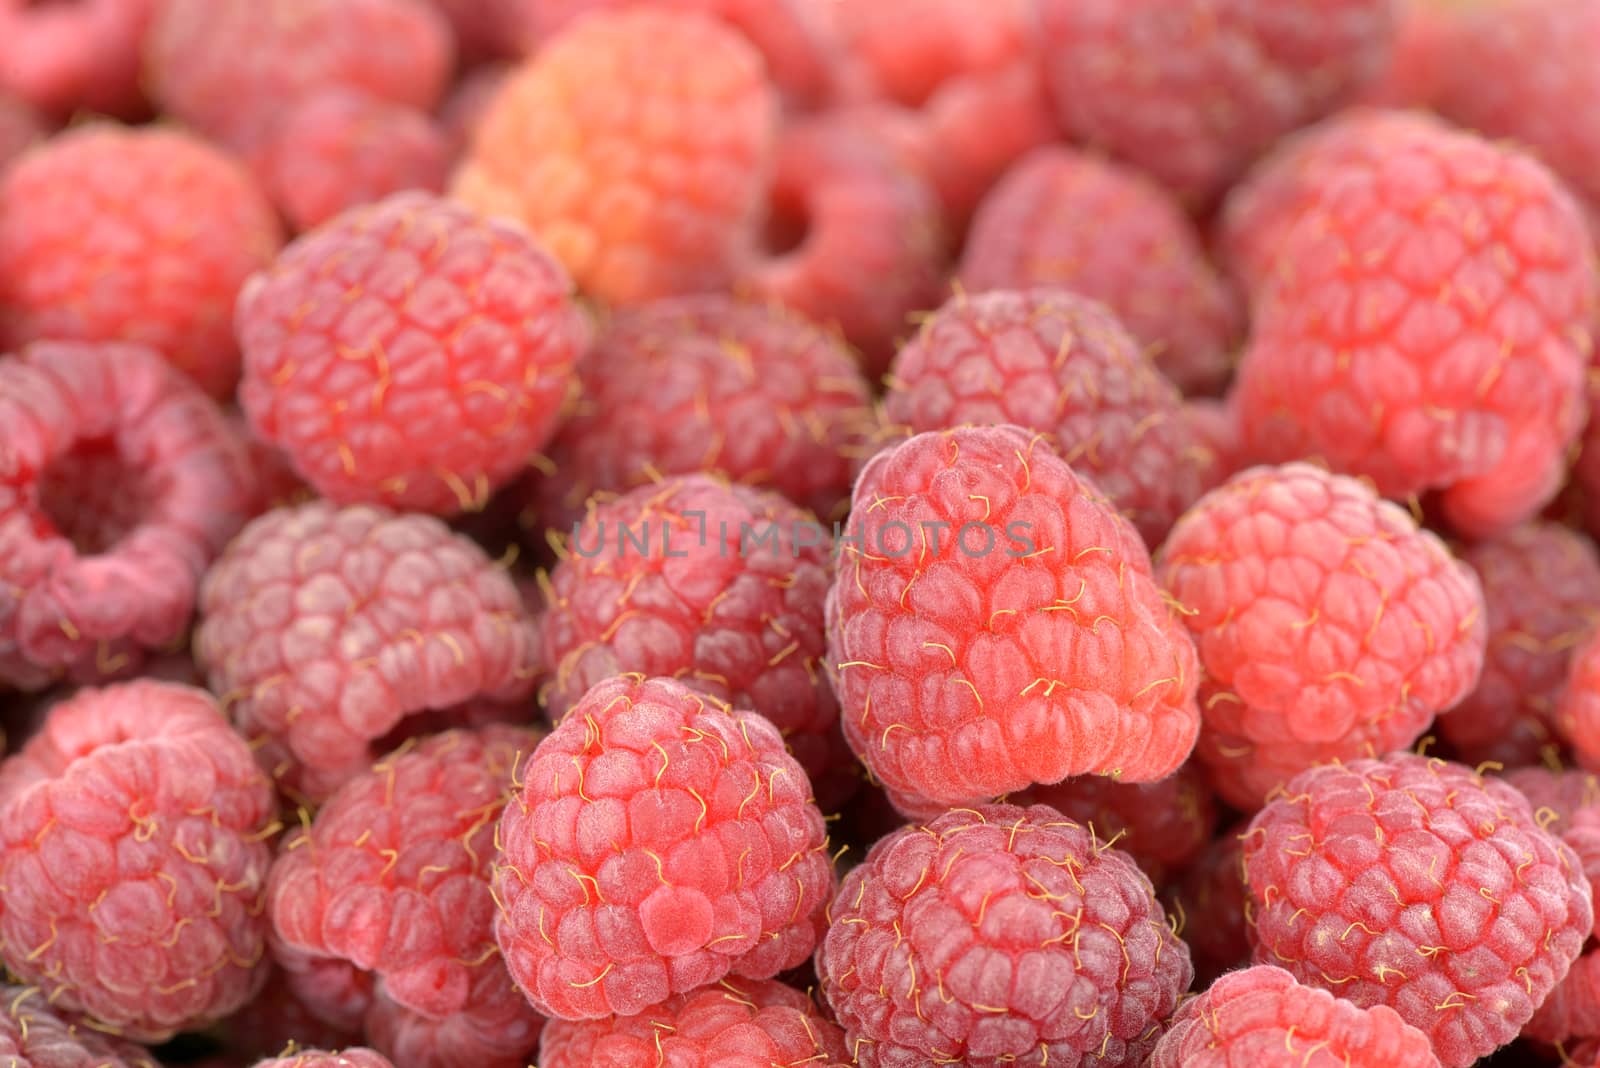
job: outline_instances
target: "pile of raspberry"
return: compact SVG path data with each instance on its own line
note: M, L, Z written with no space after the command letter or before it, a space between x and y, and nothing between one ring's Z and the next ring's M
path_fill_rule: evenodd
M0 0L0 1066L26 1068L1333 1068L1600 1065L1600 65L1599 0Z

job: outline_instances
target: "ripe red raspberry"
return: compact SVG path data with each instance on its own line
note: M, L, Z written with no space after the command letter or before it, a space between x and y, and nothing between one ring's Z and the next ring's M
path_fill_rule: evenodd
M1207 985L1219 975L1248 963L1251 954L1246 915L1241 835L1246 828L1244 821L1227 828L1213 839L1176 881L1163 889L1162 897L1173 918L1174 930L1189 948L1199 980Z
M1547 1043L1564 1043L1576 1038L1592 1038L1600 1035L1600 950L1592 950L1577 959L1564 978L1556 985L1524 1028L1521 1037Z
M1384 496L1399 497L1437 489L1444 516L1465 535L1489 537L1537 513L1555 493L1563 473L1566 451L1582 427L1583 377L1597 278L1594 253L1579 206L1546 169L1524 154L1442 126L1402 129L1384 120L1364 125L1368 158L1323 163L1281 232L1273 281L1253 294L1253 335L1237 373L1237 401L1248 446L1260 458L1279 460L1318 454L1337 470L1370 477Z
M824 927L823 908L835 888L821 813L813 803L805 773L785 750L777 730L761 716L731 710L672 680L619 675L596 686L560 722L520 770L522 785L500 819L493 886L500 909L495 933L512 975L539 1011L564 1020L635 1014L668 997L732 976L762 980L803 962L815 947Z
M1278 963L1304 984L1321 987L1362 1008L1387 1004L1428 1036L1445 1068L1462 1068L1513 1039L1577 957L1593 922L1591 891L1570 849L1538 826L1525 798L1506 782L1485 779L1466 767L1405 752L1381 758L1313 768L1298 776L1253 819L1244 841L1245 874L1256 963Z
M830 811L845 798L856 779L853 761L839 734L837 701L820 661L825 651L824 603L832 575L825 534L810 516L774 494L723 484L704 475L689 475L642 487L594 508L573 532L563 560L551 571L540 628L543 660L552 674L541 695L552 720L564 715L595 685L623 672L672 677L719 701L762 714L778 728Z
M1158 545L1178 516L1210 487L1211 453L1193 442L1178 389L1159 371L1109 308L1063 288L1042 287L1019 290L1001 289L970 296L960 292L924 321L917 335L899 351L886 378L885 417L915 434L967 424L1011 423L1044 433L1077 472L1092 477L1097 487L1133 522L1148 545Z
M1129 857L1047 806L986 805L951 811L921 827L902 827L874 845L863 862L846 875L829 909L829 929L816 959L823 994L846 1032L846 1041L860 1068L897 1068L943 1062L990 1068L1005 1064L1139 1065L1194 974L1186 948L1170 931L1149 882Z
M551 438L588 326L572 302L571 283L560 266L512 222L484 218L451 201L423 193L401 193L339 217L291 243L268 271L253 278L240 295L237 326L245 364L239 397L256 435L284 451L296 469L319 493L340 503L377 502L404 509L444 514L482 509L494 490L524 470L530 456Z
M1182 1004L1147 1062L1145 1068L1258 1068L1265 1064L1359 1068L1437 1068L1439 1063L1426 1034L1404 1021L1394 1010L1382 1005L1362 1009L1323 990L1299 984L1288 971L1269 965L1259 965L1219 977L1203 994Z
M540 1060L541 1068L579 1068L644 1065L789 1065L822 1068L848 1068L851 1064L840 1028L822 1015L807 995L776 981L726 981L672 998L632 1016L615 1016L593 1021L551 1021L543 1035Z
M852 518L827 606L828 640L845 734L853 750L897 801L958 804L1080 774L1107 775L1130 783L1160 780L1178 768L1191 751L1201 718L1194 701L1197 673L1194 648L1151 575L1148 554L1136 531L1036 435L1011 425L924 433L881 452L868 463L855 486Z
M397 1062L416 1068L469 1064L513 1068L527 1064L536 1047L542 1021L511 981L495 946L489 874L495 850L494 832L516 764L533 750L539 736L530 730L493 725L472 730L451 730L401 748L344 785L323 804L310 824L286 838L268 883L268 913L278 942L296 951L287 957L292 985L297 966L329 958L347 961L376 980L365 1016L367 1040Z
M1146 171L1188 201L1202 204L1223 189L1258 153L1295 128L1331 112L1384 71L1396 19L1392 0L1324 0L1315 4L1283 4L1275 0L1038 0L1040 35L1046 73L1062 123L1072 138L1099 146Z
M109 1039L93 1029L65 1021L55 1014L44 992L35 987L0 985L0 1056L10 1068L159 1068L157 1062L138 1046Z
M865 368L875 375L886 367L900 339L911 331L911 314L937 305L942 294L945 235L938 196L914 155L882 137L882 117L868 111L836 111L790 125L779 144L776 170L767 205L770 250L748 263L739 286L755 295L784 303L817 321L837 328L861 352Z
M1520 791L1529 802L1536 821L1543 829L1557 836L1573 850L1597 900L1600 901L1600 782L1594 775L1576 770L1553 772L1543 767L1525 767L1505 773L1503 778ZM1600 915L1596 915L1596 933L1600 933Z
M143 109L139 81L142 41L153 15L157 0L81 0L71 3L40 3L35 0L0 0L0 90L17 94L41 110L63 117L79 112L95 112L131 117Z
M549 448L537 492L539 522L567 533L583 515L591 495L624 492L665 476L711 471L734 482L776 490L825 519L833 517L848 499L855 461L874 428L871 390L849 349L836 337L779 304L741 302L720 294L667 300L618 311L580 362L581 397Z
M277 830L274 792L244 741L231 731L209 694L192 687L142 680L102 689L84 689L52 708L39 732L0 767L0 884L7 888L0 918L0 959L19 981L41 988L57 1011L88 1014L105 1030L153 1042L224 1017L248 1001L266 978L262 905L271 851L266 839Z
M94 124L65 133L20 158L0 175L0 201L15 209L0 212L0 352L37 339L138 342L154 348L217 397L231 393L239 374L239 355L231 324L235 297L250 274L270 262L283 240L273 208L249 173L230 157L182 131Z
M257 1062L252 1068L395 1068L389 1060L374 1050L363 1047L352 1047L338 1053L316 1049L302 1049L277 1058L268 1059Z
M179 641L187 629L203 572L247 519L257 493L244 451L215 404L153 352L135 345L40 342L0 359L0 420L6 447L0 451L0 590L0 682L26 689L40 689L58 676L87 681L137 672L148 653Z
M1008 68L1029 54L1030 13L1027 0L840 0L825 6L831 27L843 53L841 76L851 97L881 98L912 107L921 106L951 82Z
M167 114L248 155L257 151L287 108L304 97L324 89L339 88L363 92L393 103L430 111L442 95L453 63L449 24L423 0L162 0L145 43L146 84L152 97Z
M1411 745L1435 719L1474 689L1483 666L1487 633L1483 593L1476 574L1400 507L1379 499L1365 484L1303 463L1247 469L1201 499L1176 525L1159 555L1157 577L1183 608L1183 621L1195 638L1204 672L1199 694L1205 720L1197 751L1222 796L1243 811L1253 811L1278 787L1312 764L1384 753Z
M644 10L594 14L558 35L513 74L483 119L472 147L452 182L455 195L479 211L519 218L560 259L584 290L601 301L626 304L677 294L723 289L731 280L736 262L754 238L758 212L776 137L777 101L758 53L732 29L702 15Z
M406 190L442 193L454 154L443 129L425 113L360 93L335 89L312 94L288 110L264 144L256 165L265 188L297 231L308 230L345 211Z
M241 732L260 748L260 758L284 786L318 801L361 772L383 751L373 746L415 712L450 709L480 697L502 702L523 699L532 688L536 637L515 584L475 544L429 516L398 515L368 505L338 509L326 501L270 512L247 526L205 578L193 648L214 692L221 694Z
M970 291L1049 285L1065 287L1107 304L1151 354L1157 366L1186 392L1214 391L1227 378L1241 321L1233 296L1206 258L1199 235L1170 194L1136 171L1058 145L1031 151L1002 177L978 208L960 266L960 284Z
M7 165L31 146L46 137L46 129L43 119L23 100L0 90L0 171L4 171Z

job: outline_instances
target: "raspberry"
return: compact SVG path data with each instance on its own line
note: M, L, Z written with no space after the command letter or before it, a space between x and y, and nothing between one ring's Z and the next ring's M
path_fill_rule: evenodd
M70 4L40 3L35 0L0 0L0 92L13 92L41 110L63 117L84 110L124 116L136 115L142 108L139 80L140 48L157 0L79 0Z
M1555 706L1564 685L1570 656L1596 620L1600 596L1600 558L1588 539L1554 523L1529 523L1498 538L1467 547L1461 557L1480 577L1488 612L1488 642L1483 673L1477 687L1439 722L1439 733L1455 752L1468 760L1512 756L1518 764L1538 760L1542 733L1519 725L1526 719L1553 726ZM1506 747L1505 740L1514 734L1518 747Z
M235 297L250 274L270 262L283 240L272 207L251 176L238 163L207 144L177 130L93 124L63 134L20 158L0 176L0 202L16 209L0 212L0 352L38 339L136 342L151 346L219 398L232 392L240 368L231 320Z
M493 885L500 910L495 933L511 974L540 1011L563 1020L635 1015L655 1003L729 976L764 980L807 959L823 931L823 907L835 887L821 813L812 802L805 773L785 751L776 728L759 715L734 712L672 680L618 676L599 684L571 709L524 765L520 789L501 817Z
M231 1055L252 1064L259 1058L274 1056L285 1050L299 1048L341 1048L361 1041L360 1027L337 1027L322 1020L309 1004L295 993L283 969L274 967L261 992L221 1026L224 1044Z
M921 434L874 456L855 485L853 519L827 606L828 639L845 734L853 750L891 793L949 805L1088 773L1139 783L1162 779L1184 762L1198 732L1196 652L1151 576L1148 553L1133 528L1038 437L1015 426L993 426Z
M1544 767L1526 767L1508 772L1502 777L1521 792L1529 802L1537 822L1543 829L1557 836L1573 850L1597 900L1600 900L1600 781L1593 775L1580 771L1553 772ZM1596 916L1596 929L1600 934L1600 915Z
M955 1063L984 1068L1006 1063L1139 1065L1194 974L1186 948L1168 929L1149 882L1127 856L1047 806L987 805L948 812L922 827L905 827L881 839L845 877L829 911L829 928L816 960L824 996L838 1017L859 1068Z
M671 998L636 1015L578 1022L553 1020L544 1032L540 1062L543 1068L588 1068L592 1065L621 1066L658 1064L683 1065L804 1065L819 1068L847 1068L851 1063L840 1029L818 1011L806 995L774 981L723 982Z
M40 989L0 984L0 1056L10 1068L159 1068L158 1064L137 1046L108 1039L90 1028L76 1026L57 1016Z
M1600 1035L1600 951L1590 951L1576 960L1570 971L1554 988L1522 1031L1523 1037L1550 1043L1566 1042L1574 1038L1591 1038Z
M731 280L735 263L752 240L776 134L777 102L758 53L735 32L702 15L643 10L595 14L555 37L512 76L486 115L453 183L454 194L477 210L519 218L557 255L585 291L602 301L627 304L666 296L723 289Z
M489 886L495 827L517 762L531 752L539 737L529 730L493 725L475 730L451 730L404 747L345 784L324 803L308 827L289 835L274 865L268 887L268 911L277 939L297 951L290 959L291 986L296 965L319 957L345 960L376 977L371 1003L365 1015L368 1040L398 1063L419 1067L473 1064L519 1068L531 1058L542 1022L514 985L500 959L493 932L494 905Z
M1145 1068L1256 1068L1264 1064L1365 1068L1436 1068L1439 1064L1426 1034L1404 1021L1395 1011L1383 1005L1363 1009L1323 990L1300 985L1288 971L1269 965L1259 965L1222 976L1201 995L1182 1004L1147 1062Z
M1314 768L1299 775L1253 819L1243 844L1254 960L1283 966L1304 984L1321 987L1362 1008L1386 1004L1427 1035L1445 1068L1461 1068L1512 1040L1577 957L1593 921L1590 889L1569 848L1538 827L1525 799L1507 783L1486 779L1462 766L1403 752L1382 758Z
M162 0L145 44L146 81L152 97L168 115L248 155L257 151L276 123L295 102L318 91L333 88L360 91L396 104L430 111L443 94L452 66L450 26L423 0Z
M1139 784L1121 783L1099 776L1079 777L1055 784L1030 786L1010 800L1020 806L1047 805L1088 828L1101 841L1117 847L1133 859L1154 884L1160 886L1199 857L1211 840L1217 820L1217 805L1201 771L1194 763L1186 763L1172 775L1155 783Z
M1195 638L1204 672L1199 694L1205 720L1197 751L1223 798L1250 812L1281 784L1316 763L1378 754L1411 745L1440 714L1474 690L1483 664L1487 637L1483 591L1474 573L1399 506L1380 500L1365 484L1302 463L1248 469L1201 499L1175 526L1158 558L1158 578L1184 609L1183 621Z
M1384 496L1401 497L1437 489L1448 522L1470 537L1492 536L1537 513L1555 493L1563 473L1564 454L1582 427L1583 375L1598 274L1580 208L1547 170L1525 155L1436 125L1397 130L1394 121L1357 117L1370 159L1325 160L1282 232L1274 281L1253 294L1253 336L1238 369L1236 398L1248 444L1257 457L1271 460L1320 455L1336 470L1370 477Z
M551 0L430 0L431 4L448 20L454 35L458 53L463 62L470 65L467 77L471 77L472 69L481 68L486 62L514 58L526 54L534 45L533 35L537 14Z
M777 496L692 475L637 489L595 509L574 529L565 557L551 573L541 631L543 657L553 676L541 695L552 719L566 714L591 687L623 671L672 677L717 700L760 713L778 727L829 808L842 800L855 780L853 762L839 735L837 702L820 661L825 649L823 609L831 574L827 548L811 517Z
M253 1068L394 1068L390 1061L374 1050L363 1047L353 1047L338 1053L315 1049L303 1049L281 1057L258 1061Z
M978 207L959 269L962 287L974 291L1046 285L1062 286L1107 304L1151 354L1157 366L1186 392L1207 392L1219 386L1229 373L1232 346L1242 324L1232 294L1206 259L1198 233L1169 194L1137 172L1058 145L1032 150L1008 171Z
M590 496L630 490L664 476L710 471L735 482L773 489L824 517L834 516L849 496L853 462L873 430L872 393L849 350L834 336L780 305L740 302L722 295L665 300L618 312L579 364L582 397L547 451L549 474L538 484L539 521L566 533L581 519Z
M1186 425L1191 461L1200 466L1202 483L1210 489L1220 485L1246 465L1242 456L1242 446L1236 413L1226 401L1203 397L1186 400L1179 416Z
M22 100L0 90L0 173L15 158L21 156L25 150L46 136L46 128L41 116Z
M778 150L777 167L768 203L770 250L747 265L739 286L752 294L783 303L818 321L835 327L860 350L866 368L876 375L887 365L901 336L909 331L911 313L937 305L942 290L945 237L938 195L910 153L899 151L881 137L881 119L870 112L840 111L797 123L786 129Z
M343 215L291 243L267 273L254 277L240 296L237 324L245 365L240 400L257 436L285 451L295 468L320 494L343 503L368 501L441 514L482 509L495 489L525 469L528 458L550 439L588 330L571 299L571 283L558 264L513 223L481 217L450 201L423 193L402 193Z
M289 110L264 144L258 166L264 186L297 231L308 230L345 211L401 191L443 192L453 152L444 132L427 114L366 95L336 89L312 94Z
M372 745L414 713L452 708L478 697L508 702L524 698L532 688L536 637L513 581L474 544L431 517L393 514L368 505L339 509L325 501L272 511L248 525L205 578L193 647L213 691L223 696L239 729L261 748L260 758L284 786L317 801L365 770L376 755Z
M826 5L832 28L845 54L842 75L852 95L882 98L912 107L924 105L949 83L1006 69L1029 54L1030 14L1027 0L842 0Z
M1176 881L1165 888L1162 895L1172 913L1175 930L1189 948L1199 978L1205 982L1248 962L1252 951L1247 930L1241 835L1246 828L1243 822L1230 827L1213 839Z
M153 352L135 345L40 342L0 359L0 427L5 427L5 450L0 453L0 586L9 592L0 598L0 681L25 689L39 689L60 675L83 681L136 672L148 653L180 640L187 628L203 572L245 521L257 493L243 450L215 405Z
M1336 109L1384 70L1396 22L1392 0L1333 0L1307 5L1255 0L1038 0L1045 71L1062 123L1071 137L1103 148L1149 173L1190 202L1203 203L1220 191L1260 152L1289 131Z
M247 1002L266 978L262 900L271 853L266 839L277 830L274 793L245 743L230 731L211 696L193 687L143 680L101 689L84 689L52 708L39 732L0 767L0 884L6 888L4 913L0 913L0 958L18 980L41 988L57 1011L88 1014L101 1029L155 1042L225 1016Z
M508 79L512 68L505 64L483 64L469 71L458 81L439 109L439 123L449 140L452 163L470 146L485 116ZM476 4L480 0L463 0L464 3Z
M1177 517L1209 487L1210 450L1192 447L1177 388L1161 374L1112 313L1102 305L1064 289L1043 287L1020 290L996 290L970 297L960 292L924 321L919 332L897 355L886 380L885 417L917 434L965 424L1013 423L1045 434L1077 472L1092 477L1101 491L1131 520L1149 545L1158 545Z
M1377 81L1368 85L1358 98L1364 104L1397 108L1428 108L1438 100L1447 58L1447 29L1466 5L1441 3L1436 0L1402 0L1397 6L1397 21L1389 61L1383 74ZM1515 76L1525 59L1519 59L1517 72L1506 67L1507 75Z

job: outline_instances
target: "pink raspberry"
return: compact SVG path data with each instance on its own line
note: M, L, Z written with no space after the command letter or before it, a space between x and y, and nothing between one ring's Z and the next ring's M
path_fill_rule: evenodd
M24 151L46 136L46 127L42 117L22 99L0 90L0 172L14 159L22 155Z
M297 232L311 229L343 212L403 191L443 192L453 155L452 147L441 127L423 112L360 93L334 89L310 95L289 110L263 146L256 165L265 187Z
M52 708L40 731L0 767L0 884L7 888L0 920L0 958L17 979L43 990L56 1010L89 1015L100 1029L152 1042L224 1017L248 1001L266 978L264 892L271 851L266 839L278 829L274 794L244 741L231 731L209 694L192 687L142 680L102 689L84 689Z
M474 544L432 517L394 514L368 505L343 509L321 501L270 512L248 525L205 578L194 652L242 733L260 748L260 758L284 787L319 801L365 769L383 750L374 746L413 713L448 709L482 697L503 703L524 698L533 687L536 636L514 582Z
M1156 781L1173 772L1189 754L1199 727L1195 649L1151 576L1148 554L1136 531L1036 435L1014 426L990 426L921 434L877 454L856 482L852 517L827 606L828 639L845 734L852 748L897 801L958 804L1080 774L1106 775L1129 782Z
M1299 984L1287 970L1264 964L1223 975L1199 996L1183 1002L1146 1064L1146 1068L1257 1068L1265 1064L1366 1068L1437 1068L1439 1063L1426 1034L1406 1022L1394 1010L1380 1004L1366 1009L1339 999L1324 990Z
M1038 0L1040 45L1059 116L1069 135L1140 167L1191 203L1204 203L1220 191L1260 152L1291 130L1333 111L1384 71L1396 23L1393 0L1323 0L1315 4L1284 4L1277 0Z
M1402 752L1384 758L1317 767L1300 774L1253 819L1243 844L1254 960L1284 966L1303 984L1324 988L1362 1009L1386 1004L1429 1037L1445 1068L1463 1068L1512 1040L1577 958L1593 922L1591 890L1570 850L1536 823L1525 798L1505 782L1485 779L1464 766Z
M1442 714L1474 689L1482 669L1487 633L1483 593L1476 575L1398 505L1380 500L1365 484L1302 463L1248 469L1201 499L1176 525L1160 552L1157 576L1183 609L1183 621L1196 640L1204 673L1199 696L1205 719L1197 752L1223 797L1242 811L1253 811L1281 784L1315 763L1379 754L1409 746Z
M0 351L39 339L137 342L155 349L217 397L231 393L239 375L239 354L232 327L233 305L243 283L276 254L283 238L271 205L251 175L236 161L202 141L178 130L89 124L51 139L0 173L0 202L16 209L0 212Z
M1553 772L1543 767L1525 767L1506 772L1503 778L1520 791L1529 802L1536 821L1543 829L1557 836L1573 850L1597 900L1600 901L1600 780L1590 773L1574 770ZM1596 933L1600 933L1600 915L1596 915Z
M948 812L924 826L902 828L874 844L864 861L845 876L829 910L829 931L815 958L824 996L846 1032L846 1041L860 1068L895 1068L946 1063L991 1068L1004 1064L1139 1065L1194 975L1187 950L1169 929L1147 877L1123 854L1047 806L988 805Z
M423 0L162 0L145 43L146 84L152 97L168 115L248 155L257 151L289 106L320 90L339 88L361 92L398 105L430 110L442 96L453 63L449 24Z
M41 110L64 117L76 112L98 112L126 117L136 116L143 108L139 80L142 42L158 0L79 0L69 3L42 3L37 0L0 0L0 92L13 92Z
M1600 629L1590 633L1572 652L1564 688L1557 703L1555 724L1559 735L1572 747L1574 756L1581 767L1600 772Z
M110 1039L89 1028L66 1021L57 1016L43 992L35 987L0 985L0 1056L10 1068L161 1068L155 1061L139 1046Z
M299 474L321 494L342 503L369 502L440 514L480 510L495 489L512 479L551 437L588 330L572 299L571 283L561 267L513 223L481 217L446 198L403 192L340 216L290 244L267 272L252 279L240 296L237 324L245 364L239 399L257 436L285 452Z
M825 651L824 604L832 573L824 534L809 515L774 494L723 484L703 475L689 475L642 487L595 508L574 528L563 559L550 573L540 628L543 660L552 675L541 696L552 720L565 715L594 686L622 672L671 677L716 700L761 714L778 728L825 805L832 811L856 782L854 763L839 733L837 704L821 660Z
M289 1053L284 1056L258 1061L252 1068L396 1068L389 1060L374 1050L363 1047L353 1047L337 1053L318 1049L304 1049Z
M413 1068L473 1064L494 1068L520 1068L533 1056L542 1021L512 983L495 946L489 874L495 851L494 830L516 766L539 741L535 732L503 725L439 733L399 750L345 784L324 803L308 826L286 838L268 883L268 912L277 940L296 951L289 959L291 986L297 964L320 957L346 960L375 977L372 1000L365 1014L367 1039L388 1056Z
M40 689L58 676L87 681L137 672L148 653L179 641L186 632L203 572L247 519L257 492L242 447L214 403L155 353L135 345L40 342L0 359L0 422L7 447L0 455L0 586L9 592L0 599L0 682L26 689Z
M591 1021L552 1020L544 1032L540 1061L542 1068L580 1068L660 1064L722 1066L792 1065L813 1068L848 1068L851 1064L840 1028L821 1014L808 996L776 981L726 981L673 997L638 1014Z
M917 335L898 351L886 380L885 417L915 434L967 424L1011 423L1045 434L1075 471L1088 476L1138 529L1148 545L1158 545L1177 517L1210 487L1211 453L1192 439L1178 389L1159 371L1109 308L1063 288L1042 287L1019 290L999 289L972 296L960 292L924 321Z
M1568 973L1553 989L1532 1018L1523 1028L1522 1037L1548 1043L1565 1043L1577 1038L1592 1038L1600 1036L1600 950L1592 950L1577 959Z
M618 311L580 362L581 396L548 450L537 492L539 522L567 533L582 516L591 495L622 493L666 476L708 471L738 483L776 490L824 518L833 518L848 499L855 462L874 426L871 390L849 349L838 338L779 304L742 302L720 294L667 300Z
M968 291L1061 285L1109 306L1153 357L1157 367L1187 392L1214 391L1227 377L1241 323L1233 296L1206 258L1199 235L1172 196L1140 173L1060 145L1032 150L1001 178L977 209L960 266L960 283Z
M1201 468L1203 484L1215 488L1246 466L1236 412L1226 400L1201 397L1187 400L1179 416L1187 426L1192 461Z
M455 85L439 109L438 121L449 141L452 163L460 157L471 144L486 115L513 70L508 64L491 63L479 65L466 73ZM478 4L481 0L463 0L464 3Z
M495 934L512 975L540 1012L566 1020L642 1013L650 1005L730 976L764 980L807 959L823 932L823 907L835 888L821 813L813 803L804 771L786 751L775 727L758 715L736 712L670 679L618 676L599 684L571 709L519 771L522 784L501 817L493 888L500 907Z
M881 98L912 107L921 106L951 82L1004 69L1029 55L1030 0L839 0L826 5L831 27L844 52L843 77L852 96Z
M1239 837L1247 827L1241 821L1216 836L1176 881L1164 888L1162 897L1172 917L1175 931L1189 948L1199 979L1204 983L1249 962L1251 947L1247 927L1246 893L1242 865L1243 847Z

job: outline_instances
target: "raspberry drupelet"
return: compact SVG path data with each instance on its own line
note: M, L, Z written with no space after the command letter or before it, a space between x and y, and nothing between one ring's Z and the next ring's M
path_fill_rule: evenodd
M759 53L733 30L703 14L642 10L597 13L560 32L512 74L484 117L452 184L454 196L479 211L520 219L560 259L586 293L607 304L628 304L668 296L724 289L756 235L761 193L771 168L779 109Z
M6 448L0 459L0 590L0 683L36 690L63 676L83 683L136 673L148 655L179 642L186 632L204 571L248 518L257 493L245 451L215 404L154 352L136 345L39 342L0 360L0 420Z
M1290 780L1285 792L1256 815L1244 837L1245 880L1255 962L1285 967L1300 983L1323 988L1362 1009L1385 1004L1428 1036L1444 1068L1463 1068L1513 1039L1578 957L1593 922L1591 889L1571 850L1538 825L1526 799L1508 783L1484 778L1464 766L1405 752L1381 758L1313 768Z
M397 515L373 506L338 507L318 501L269 512L246 527L204 579L194 653L240 731L258 747L258 757L287 791L318 801L361 772L384 751L383 741L413 714L435 711L447 719L477 699L503 703L527 699L535 685L536 633L512 578L471 541L430 516Z
M619 675L594 687L559 723L520 770L521 785L501 815L493 887L499 907L495 934L512 976L540 1012L571 1021L633 1015L664 999L730 977L767 979L806 960L824 931L823 909L835 888L822 815L813 802L805 773L785 750L776 728L759 715L733 711L672 680Z
M252 278L240 295L236 325L245 359L240 401L256 436L282 450L300 475L323 496L341 503L367 502L441 514L481 510L495 490L522 472L553 434L589 332L564 271L519 225L483 217L447 199L409 191L345 213L292 242L267 271Z
M51 708L40 730L0 767L0 884L6 887L4 912L0 914L0 959L18 980L42 990L56 1011L89 1016L102 1031L152 1042L217 1021L249 1001L266 978L264 895L271 850L267 840L278 829L274 791L243 740L231 731L210 695L193 687L143 680L97 689L84 689Z
M1100 774L1134 783L1160 780L1181 766L1193 747L1201 718L1194 697L1198 674L1193 644L1151 575L1148 553L1134 528L1035 433L1004 425L921 434L881 452L866 465L854 489L854 507L827 607L828 651L841 706L840 720L852 748L905 812L964 803L1075 775Z
M847 1045L860 1068L896 1068L945 1063L992 1068L1002 1064L1139 1066L1194 975L1187 949L1171 932L1149 882L1128 856L1047 806L986 805L947 812L923 826L901 828L880 840L844 879L829 909L829 929L815 959L823 994L845 1031Z

